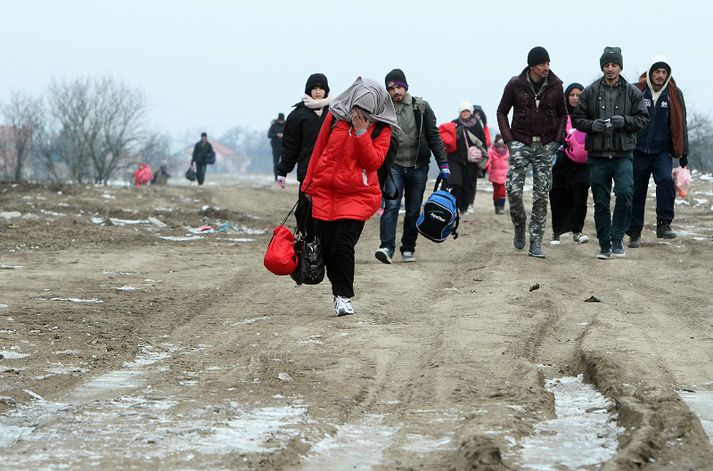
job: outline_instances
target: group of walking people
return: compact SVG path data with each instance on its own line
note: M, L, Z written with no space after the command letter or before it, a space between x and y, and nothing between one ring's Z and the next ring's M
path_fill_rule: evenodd
M326 272L332 286L334 312L338 316L353 314L355 247L367 220L381 208L380 245L374 256L383 263L391 264L396 251L396 227L402 200L406 208L399 248L401 261L414 263L418 232L416 226L427 183L431 156L435 158L440 178L456 198L460 211L467 211L474 198L477 180L487 173L493 186L494 213L503 214L507 198L513 225L515 251L523 251L529 244L528 255L544 259L543 241L549 200L552 212L552 244L558 244L562 235L571 233L575 243L586 243L589 239L583 232L590 186L594 200L596 233L600 248L597 258L625 257L624 234L630 234L629 248L640 247L645 197L651 173L657 185L657 237L671 238L675 192L671 175L673 158L687 166L686 112L682 94L672 79L669 61L658 57L634 86L622 78L623 59L620 48L606 47L599 61L604 76L587 87L575 82L564 89L562 81L551 71L549 53L539 46L528 53L526 68L506 84L497 112L499 133L491 140L484 111L466 101L459 106L456 119L438 127L434 111L425 99L411 94L404 71L396 68L387 73L383 84L360 77L344 92L332 99L326 75L315 72L307 80L303 97L285 119L274 121L270 133L281 138L279 157L275 157L275 181L284 189L287 175L296 167L299 186L296 220L304 233L320 239ZM523 199L524 182L530 167L533 175L533 199L529 226ZM392 161L384 188L376 175L389 153ZM616 199L613 215L609 209L613 182Z

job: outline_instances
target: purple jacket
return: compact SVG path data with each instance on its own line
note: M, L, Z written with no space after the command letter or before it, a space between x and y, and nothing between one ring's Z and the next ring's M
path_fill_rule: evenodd
M553 141L564 143L567 118L562 82L551 70L546 83L539 91L539 106L537 106L534 88L527 77L529 69L526 67L520 75L512 78L505 87L503 95L497 110L497 120L499 129L504 141L508 143L514 140L522 142L528 146L532 144L532 137L536 136L540 138L543 145ZM508 121L508 113L513 109L512 126Z

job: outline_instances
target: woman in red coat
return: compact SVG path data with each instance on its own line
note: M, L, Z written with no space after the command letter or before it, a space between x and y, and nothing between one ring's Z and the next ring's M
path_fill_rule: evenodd
M317 138L303 185L305 193L312 200L312 215L314 219L328 278L332 285L335 314L339 316L355 313L350 300L354 295L355 246L367 221L381 205L381 191L377 174L378 168L382 165L390 144L391 126L396 126L396 114L390 97L382 85L375 81L359 77L351 87L334 99ZM376 138L371 138L377 120L386 125Z

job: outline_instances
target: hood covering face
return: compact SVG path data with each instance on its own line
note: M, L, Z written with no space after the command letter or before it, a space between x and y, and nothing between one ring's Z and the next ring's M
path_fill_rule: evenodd
M652 94L652 98L654 103L655 104L660 96L667 87L672 78L671 66L669 60L665 56L658 54L653 58L651 67L649 69L646 73L646 83ZM667 78L662 87L657 91L654 90L654 87L651 81L651 75L652 71L658 68L662 68L662 67L667 69L669 73Z
M380 121L391 126L398 128L396 113L391 97L381 84L373 80L359 77L350 87L335 98L330 106L331 113L337 118L348 122L352 122L352 107L357 106L364 110L366 115L370 122Z

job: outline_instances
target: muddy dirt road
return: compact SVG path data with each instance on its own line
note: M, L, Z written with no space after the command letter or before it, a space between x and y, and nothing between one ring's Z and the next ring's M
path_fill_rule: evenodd
M475 213L463 215L460 238L439 245L419 240L416 263L383 265L372 256L378 245L378 218L370 220L357 247L355 316L333 318L329 285L295 287L288 277L275 277L261 266L270 231L294 202L296 186L283 191L259 180L200 188L180 186L134 189L117 187L0 185L0 457L3 469L479 469L712 469L713 450L699 419L678 395L713 392L713 273L713 181L698 178L686 203L678 205L674 228L682 234L673 241L656 240L651 223L656 221L650 200L642 246L621 259L595 260L596 244L575 245L565 236L560 247L545 246L547 259L538 260L512 250L510 217L493 215L490 194L479 192ZM537 468L530 456L542 424L555 419L555 402L545 381L580 375L607 399L604 405L582 404L582 411L598 413L612 435L587 437L561 460L543 449L550 462ZM594 235L591 209L585 230ZM591 452L599 458L577 462ZM596 439L610 441L609 450ZM198 231L206 223L213 231Z

